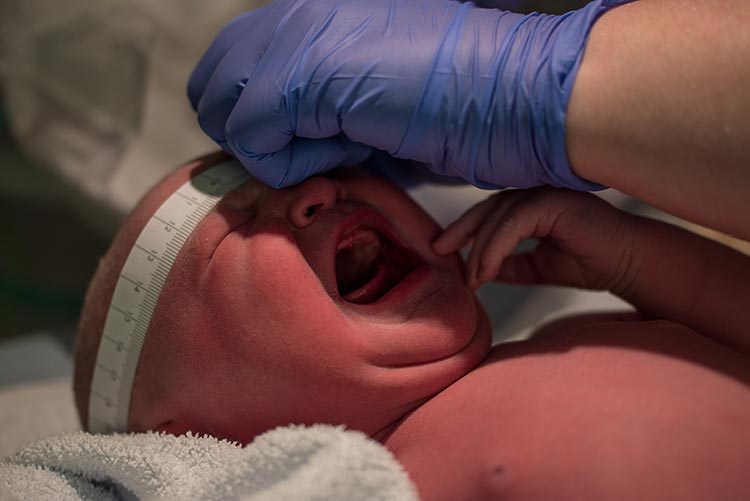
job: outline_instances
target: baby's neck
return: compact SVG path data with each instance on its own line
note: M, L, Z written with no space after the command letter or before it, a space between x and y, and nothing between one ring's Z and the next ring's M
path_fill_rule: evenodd
M385 446L392 434L404 424L412 414L435 397L441 393L437 394L425 399L414 406L404 414L390 423L382 427L382 428L369 436Z
M387 425L371 435L372 439L377 441L382 444L385 444L390 436L398 427L401 422L405 419L406 415Z

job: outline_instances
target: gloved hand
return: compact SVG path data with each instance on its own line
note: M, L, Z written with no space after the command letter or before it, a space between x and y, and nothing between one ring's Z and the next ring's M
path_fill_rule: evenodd
M291 185L337 166L356 163L367 157L373 146L396 157L423 162L439 174L459 176L480 187L551 185L587 189L598 187L572 174L565 154L565 110L591 25L601 13L628 0L596 0L582 9L561 16L527 15L476 7L471 3L437 0L279 0L238 17L221 32L196 67L189 81L188 94L204 131L245 166L255 177L276 188Z
M526 7L527 7L528 0L476 0L472 2L477 6L484 8L488 8L506 10L510 10L516 12L520 11ZM464 2L468 0L460 0Z

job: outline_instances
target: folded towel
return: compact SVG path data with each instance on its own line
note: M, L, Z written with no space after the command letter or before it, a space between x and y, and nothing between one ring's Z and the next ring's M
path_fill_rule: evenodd
M294 426L281 427L263 434L246 447L211 437L190 435L177 437L160 433L93 435L82 432L67 433L38 440L24 447L0 463L0 499L70 500L93 499L221 499L276 500L337 499L417 500L416 489L401 466L383 446L361 433L327 425L315 425L310 427Z

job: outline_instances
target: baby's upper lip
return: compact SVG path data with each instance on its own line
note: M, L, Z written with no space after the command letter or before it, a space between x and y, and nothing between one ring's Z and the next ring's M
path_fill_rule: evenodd
M359 228L364 227L368 227L381 233L389 239L401 247L406 249L411 248L401 237L395 229L385 217L373 208L368 207L364 207L351 214L342 221L337 228L335 235L334 258L335 260L335 252L342 240L347 236Z

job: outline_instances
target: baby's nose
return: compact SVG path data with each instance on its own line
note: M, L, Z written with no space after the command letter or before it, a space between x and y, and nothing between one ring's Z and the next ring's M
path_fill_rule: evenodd
M297 228L304 228L311 224L322 210L330 209L336 204L339 194L339 185L333 181L324 177L313 177L289 189L292 191L289 212L289 219Z

